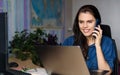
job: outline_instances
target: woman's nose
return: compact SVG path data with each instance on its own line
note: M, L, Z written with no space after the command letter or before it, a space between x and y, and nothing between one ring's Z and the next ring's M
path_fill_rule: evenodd
M88 26L87 23L84 23L83 27L87 27Z

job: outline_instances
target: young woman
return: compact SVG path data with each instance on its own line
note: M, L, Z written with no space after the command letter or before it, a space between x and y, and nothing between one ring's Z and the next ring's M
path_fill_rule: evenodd
M89 70L109 70L111 72L114 67L114 60L116 56L115 54L114 45L111 38L102 35L102 29L100 28L101 18L98 10L95 6L91 5L85 5L83 6L79 9L74 21L73 29L74 35L69 37L64 41L63 45L65 46L69 46L73 45L76 46L80 46L82 50L84 57L86 61L87 67L88 65Z

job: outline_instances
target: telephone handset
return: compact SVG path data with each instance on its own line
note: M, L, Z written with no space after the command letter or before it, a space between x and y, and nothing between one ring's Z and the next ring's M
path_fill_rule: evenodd
M100 20L96 19L96 28L99 24L99 21Z
M96 23L95 27L97 27L99 25L99 21L100 20L96 19ZM93 35L94 39L95 38L97 37ZM97 34L95 32L92 34ZM99 30L94 29L97 31Z

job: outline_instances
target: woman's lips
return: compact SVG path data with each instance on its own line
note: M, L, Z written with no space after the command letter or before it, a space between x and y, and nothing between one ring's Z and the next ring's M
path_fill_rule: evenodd
M87 33L91 30L87 29L84 29L83 32L85 33Z

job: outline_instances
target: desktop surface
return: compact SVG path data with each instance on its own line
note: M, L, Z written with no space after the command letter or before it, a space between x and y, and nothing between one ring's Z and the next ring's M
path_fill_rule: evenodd
M109 72L110 71L102 70L91 70L90 73L90 75L107 75L105 74ZM62 75L64 74L53 73L50 75Z
M90 75L105 75L110 71L104 70L91 70L90 73Z
M1 72L0 71L0 75L31 75L31 74L20 71L15 70L11 69L9 69L9 70Z

